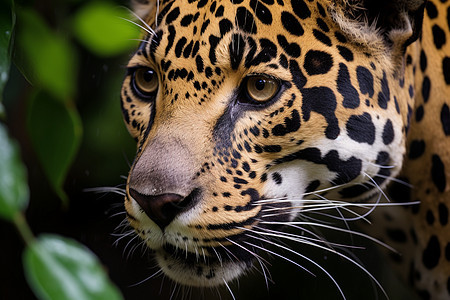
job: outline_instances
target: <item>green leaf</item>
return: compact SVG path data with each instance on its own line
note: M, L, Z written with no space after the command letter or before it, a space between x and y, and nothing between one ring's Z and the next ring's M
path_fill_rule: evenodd
M29 196L29 192L27 182L26 169L22 163L16 143L10 139L4 126L0 122L0 216L8 221L12 221L17 213L25 209L28 204Z
M42 300L110 300L123 299L118 290L110 281L96 257L84 247L73 240L53 235L42 235L25 250L23 258L26 277L35 294Z
M77 75L77 65L76 54L68 41L62 36L57 34L50 29L44 21L35 11L28 9L23 9L18 12L17 53L16 63L24 75L33 85L37 85L47 90L60 100L67 101L71 100L74 94Z
M80 118L76 110L60 102L51 95L41 91L31 97L29 107L28 128L33 146L45 173L55 191L63 201L67 200L66 196L63 190L64 181L70 166L77 152L80 142L82 134L82 127Z
M124 20L131 17L122 9L120 9L113 5L105 2L91 2L82 7L74 17L73 25L73 29L76 36L84 46L94 53L100 56L111 56L123 53L134 47L136 43L133 39L138 39L140 30L138 26Z
M11 8L11 2L7 1L2 1L0 4L0 118L4 113L4 109L2 104L2 100L3 90L6 83L9 77L9 73L11 60L10 51L10 47L12 32L14 24L14 17L13 12Z

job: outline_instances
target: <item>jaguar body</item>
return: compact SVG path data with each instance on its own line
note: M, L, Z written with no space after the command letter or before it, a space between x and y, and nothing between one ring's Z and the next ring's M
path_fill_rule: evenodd
M423 298L442 299L450 298L450 240L448 222L450 151L450 1L291 0L150 0L136 3L136 10L146 31L141 44L129 62L121 94L124 119L130 133L137 141L137 153L128 177L125 204L129 223L154 253L157 263L166 276L183 285L208 287L227 284L247 272L268 246L282 251L282 244L276 240L285 227L300 221L308 223L303 213L313 208L337 211L344 207L342 218L357 219L371 218L370 235L384 241L402 253L402 260L395 262ZM354 204L366 204L369 209L362 212L345 208ZM319 238L312 232L306 232L306 241ZM380 203L405 204L376 208ZM317 246L326 252L327 245L319 240ZM285 239L298 239L286 233Z

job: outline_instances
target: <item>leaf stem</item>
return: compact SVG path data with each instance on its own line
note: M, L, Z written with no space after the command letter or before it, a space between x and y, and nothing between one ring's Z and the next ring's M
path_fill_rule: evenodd
M31 245L34 239L34 236L22 212L17 212L19 213L16 213L13 219L13 222L18 230L23 239L26 245Z

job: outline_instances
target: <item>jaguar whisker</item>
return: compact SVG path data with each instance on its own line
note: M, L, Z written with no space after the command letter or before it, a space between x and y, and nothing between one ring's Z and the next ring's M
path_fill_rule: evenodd
M365 172L362 172L363 174L369 178L369 179L379 191L385 198L388 202L391 202L388 196L387 196L383 190L370 175Z
M118 194L122 196L126 196L126 190L122 188L116 187L95 187L91 188L87 188L83 189L83 192L103 193L107 194L108 193L113 193Z
M225 279L223 279L224 284L228 290L233 300L237 300L236 299L230 287Z
M176 299L177 298L181 289L181 285L180 285L174 281L172 281L172 292L169 299L170 300L174 299L174 295ZM175 294L176 292L176 296Z
M301 213L315 213L327 216L335 219L342 220L353 220L349 219L343 217L342 215L339 217L327 214L322 214L318 211L325 211L333 209L339 210L341 208L350 214L357 215L357 218L353 218L356 220L365 217L347 207L353 206L348 203L335 204L323 203L321 204L317 204L301 206L295 206L275 208L271 208L263 209L262 212L274 212L271 214L266 214L265 217L279 216L281 211L285 211L281 214L290 214L290 211L294 209L301 209ZM377 206L373 206L374 209ZM367 222L369 221L365 219Z
M340 286L331 274L324 268L319 264L313 260L304 255L301 254L287 247L281 245L277 243L270 241L269 242L270 244L287 251L299 256L307 261L308 261L317 267L323 272L331 279L338 289L343 299L347 299L346 298ZM262 250L267 251L280 257L283 258L305 270L305 268L300 265L299 264L272 251L259 247ZM247 235L251 238L259 240L260 238L255 236L249 235ZM246 242L247 243L251 245L252 245L252 243ZM311 274L315 277L317 275Z
M243 243L256 248L273 255L281 258L293 264L302 269L311 275L315 277L317 276L305 267L294 261L280 254L270 250L264 248L260 246L254 244L247 241L244 241ZM267 242L265 243L272 243L270 244L274 243L270 241L265 241L266 240L262 239L246 234L248 237L260 240ZM259 233L254 231L248 230L252 232ZM287 247L284 248L288 249ZM280 246L283 247L285 246Z
M157 0L156 3L155 21L155 26L158 27L158 17L160 9L160 0Z
M222 268L223 266L223 261L221 256L213 246L212 249L214 252L221 266Z
M322 238L315 238L304 236L299 236L295 234L291 233L278 231L260 227L256 226L253 227L255 228L264 231L270 232L276 234L282 234L288 236L290 236L295 238L299 238L313 242L317 242L326 245L331 249L333 249L333 245L335 247L347 248L352 249L365 249L364 247L349 245L344 244L340 244L328 241L326 239ZM301 231L306 231L306 230L302 228Z
M260 224L273 225L304 225L314 227L319 227L327 229L350 234L359 236L374 242L393 252L398 254L398 253L394 248L379 240L369 235L356 231L332 226L320 223L307 222L301 221L281 222L265 221L261 221Z
M363 266L359 263L353 259L340 252L339 252L334 249L330 248L304 240L305 239L291 237L284 234L273 234L265 232L259 232L259 234L277 237L308 245L324 250L337 255L341 257L350 262L361 270L369 276L373 281L380 289L388 300L389 298L387 294L382 286L374 276ZM289 251L295 253L292 249L286 248ZM306 257L304 255L298 254L302 257Z
M372 207L364 214L362 215L348 208L344 205L336 208L336 209L340 215L340 217L334 217L339 220L343 220L345 222L350 221L363 220L368 223L370 224L370 222L366 217L373 212L373 211L377 206L377 205L380 201L381 197L380 193L379 196ZM350 213L351 215L355 215L358 217L354 218L345 218L340 211L339 208L341 208L346 212ZM321 198L323 196L318 195L317 196ZM324 199L327 200L329 199Z
M373 177L375 178L379 177L385 179L386 179L390 181L396 182L412 189L414 186L413 185L409 183L394 177L390 176L383 175L379 174Z
M143 26L129 19L120 17L120 19L127 21L139 27L149 34L152 35L156 35L155 31L151 27L148 23L144 21L141 17L132 10L128 8L126 8L140 23L144 24Z
M156 272L142 280L138 282L128 286L129 287L134 287L139 285L153 278L157 277L161 275L163 275L163 270L161 269L157 270Z
M119 234L115 234L119 237L113 242L114 247L115 246L117 246L120 240L121 240L126 237L132 236L136 232L132 229L124 233ZM114 236L114 234L110 234L113 236Z
M226 240L234 245L239 247L249 253L255 258L257 258L261 259L265 261L262 257L257 254L249 249L248 249L244 247L238 243L228 238L226 238ZM239 228L241 227L236 227Z
M131 247L130 252L129 250L127 255L124 254L127 252L127 248L138 238L140 237L137 235L136 235L130 239L127 243L123 249L123 257L127 257L125 258L128 259L132 256L130 254L133 247Z

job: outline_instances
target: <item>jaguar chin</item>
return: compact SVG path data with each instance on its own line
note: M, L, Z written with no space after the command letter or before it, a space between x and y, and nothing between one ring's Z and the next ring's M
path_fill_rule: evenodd
M227 249L229 255L234 255L233 259L229 258L226 254L222 256L220 251L210 249L213 255L217 255L217 257L211 256L207 251L209 250L202 250L206 253L189 253L177 248L170 246L165 246L162 250L156 251L155 255L158 264L166 275L176 282L185 285L199 287L209 287L221 285L227 282L230 282L242 275L252 266L252 257L246 252L234 249Z

